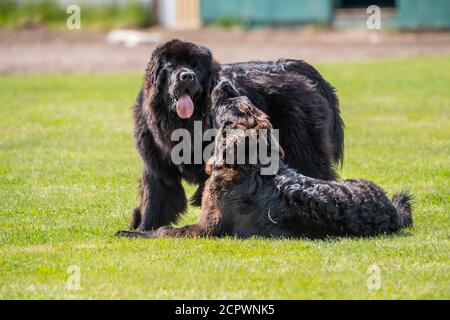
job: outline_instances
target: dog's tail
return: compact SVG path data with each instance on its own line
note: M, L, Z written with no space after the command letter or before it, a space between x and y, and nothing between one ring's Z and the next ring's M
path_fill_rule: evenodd
M333 116L332 123L330 127L330 134L334 148L334 153L333 153L336 164L343 164L344 150L344 123L340 115L339 101L333 86L323 78L321 74L313 66L302 60L284 59L282 61L284 68L294 70L300 74L305 76L317 83L317 87L328 102L332 111Z
M402 227L408 227L412 226L413 222L412 215L412 207L411 203L413 198L411 194L410 193L406 191L402 191L402 192L395 194L392 199L392 202L394 206L397 210L402 219L403 223L402 222Z

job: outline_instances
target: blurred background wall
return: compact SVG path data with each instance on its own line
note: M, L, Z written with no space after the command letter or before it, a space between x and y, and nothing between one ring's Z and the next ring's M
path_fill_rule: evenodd
M160 20L168 27L198 26L202 24L216 24L224 26L243 26L247 27L314 24L319 25L332 25L340 27L364 26L367 18L366 8L373 4L381 7L384 26L413 29L444 28L450 28L450 1L446 0L280 0L163 0L159 1L164 16L170 16L171 20L166 18Z
M56 25L66 18L66 9L69 4L78 4L82 9L84 25L106 29L119 27L144 28L157 23L169 28L186 29L194 29L204 25L235 26L249 28L265 26L280 26L312 24L322 26L350 27L357 26L364 26L367 18L366 8L370 5L377 5L382 8L383 26L390 28L413 29L443 29L450 28L450 1L446 0L0 0L0 25L15 27L26 27L44 24Z

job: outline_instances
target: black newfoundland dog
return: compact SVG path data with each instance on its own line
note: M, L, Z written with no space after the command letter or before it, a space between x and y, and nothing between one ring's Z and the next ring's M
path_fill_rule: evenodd
M147 67L143 84L134 107L135 133L136 144L144 165L140 183L140 205L133 211L130 229L143 231L153 229L175 222L187 207L186 197L181 183L182 179L199 186L191 201L198 206L201 202L202 192L207 178L203 163L175 165L171 159L171 150L178 143L171 140L173 130L183 128L193 132L194 121L201 121L203 130L212 127L211 110L211 93L221 77L226 77L238 85L241 95L246 96L265 113L270 117L273 127L280 130L280 144L285 152L285 161L289 166L310 177L328 180L336 177L334 166L342 160L344 143L343 130L343 123L340 117L338 103L333 87L310 65L301 60L279 60L275 62L247 62L222 65L215 61L207 48L188 42L172 40L156 48Z
M281 165L275 175L262 175L261 170L266 164L258 158L259 153L255 148L250 153L258 160L252 163L238 164L225 161L227 154L234 154L240 145L249 151L248 141L266 141L273 144L278 142L268 139L260 140L261 134L273 130L270 121L266 114L255 107L247 97L240 95L229 81L221 81L212 93L215 118L219 131L215 141L215 155L209 159L206 167L210 177L206 182L203 197L202 210L197 224L180 227L165 226L151 232L118 232L119 236L152 238L159 237L218 237L227 236L248 237L252 236L273 237L299 237L322 238L328 236L371 236L384 233L392 233L412 225L411 198L406 191L395 195L390 202L382 188L367 180L326 181L307 177L288 167L281 160ZM283 149L271 148L275 152L283 158ZM259 148L266 144L257 143Z

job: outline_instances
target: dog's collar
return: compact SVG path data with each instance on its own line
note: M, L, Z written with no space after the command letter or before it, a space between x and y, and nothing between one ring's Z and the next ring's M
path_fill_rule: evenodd
M271 215L270 214L271 210L269 207L268 211L267 216L269 220L270 221L274 224L279 224L279 223L272 219Z

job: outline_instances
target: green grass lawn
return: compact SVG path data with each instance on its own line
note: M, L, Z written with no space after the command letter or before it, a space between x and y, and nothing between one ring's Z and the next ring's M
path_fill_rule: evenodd
M338 88L346 130L346 154L341 177L368 178L378 183L391 193L409 188L415 196L415 226L397 235L363 239L338 238L319 241L304 240L224 239L178 239L134 240L113 238L114 232L127 226L131 210L137 203L137 185L141 164L133 145L131 107L142 78L139 74L56 76L0 76L0 299L31 298L132 298L145 299L260 298L264 299L341 298L403 298L450 298L449 230L450 124L450 57L319 65L319 70ZM368 290L368 269L373 263L380 268L380 290ZM75 290L67 287L71 264L79 267L81 289ZM189 208L189 213L180 224L195 221L199 208ZM186 185L187 193L192 194L194 187Z

